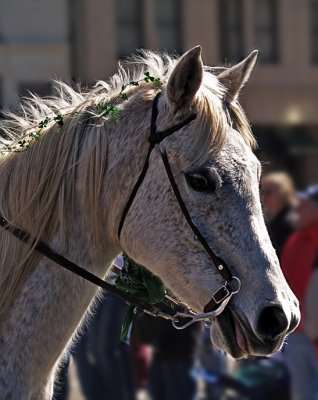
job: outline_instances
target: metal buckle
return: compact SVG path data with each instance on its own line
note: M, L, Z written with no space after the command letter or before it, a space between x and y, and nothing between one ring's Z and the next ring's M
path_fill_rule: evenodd
M236 294L240 291L241 287L241 282L239 278L233 277L232 281L228 283L216 292L214 294L212 297L217 304L220 304L216 310L210 312L198 314L194 313L184 313L178 312L174 315L172 320L172 324L176 329L181 330L189 326L193 323L199 321L211 321L211 319L221 314L234 294ZM225 288L226 289L223 298L220 300L214 298L215 294L219 292ZM184 324L180 324L180 319L184 319L183 318L188 320ZM233 281L236 285L236 287L232 288L231 284L233 284ZM227 287L229 286L231 290Z
M227 299L224 300L219 306L216 310L210 312L199 314L194 313L192 314L183 313L179 312L174 315L172 322L173 327L176 329L181 330L189 326L195 322L202 321L210 320L215 317L221 314L224 310L229 301L232 296L231 292ZM186 319L187 321L182 324L180 324L180 319Z
M212 295L212 298L216 304L222 303L231 293L227 286L225 285L224 285ZM222 297L219 296L220 293Z
M232 294L235 294L239 292L241 287L241 282L235 275L229 283L228 282L212 295L212 299L214 300L216 304L223 302L226 298ZM222 297L217 297L220 292ZM234 282L234 287L232 287L232 286Z

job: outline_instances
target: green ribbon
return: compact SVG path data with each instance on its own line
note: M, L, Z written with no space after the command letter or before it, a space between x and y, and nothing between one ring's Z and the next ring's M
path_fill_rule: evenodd
M166 293L163 282L144 267L138 264L127 256L126 254L123 254L124 265L118 277L116 278L115 283L116 287L123 291L131 294L144 303L154 305L162 301ZM129 306L124 318L119 339L123 342L126 341L130 326L133 322L136 315L136 307L128 303Z

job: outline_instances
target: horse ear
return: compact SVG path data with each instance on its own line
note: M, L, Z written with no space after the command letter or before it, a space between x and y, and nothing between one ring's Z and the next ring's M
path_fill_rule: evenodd
M201 84L203 76L203 65L201 55L201 46L196 46L187 52L181 57L170 76L167 84L166 91L169 102L174 111L187 108L191 105L196 94Z
M241 62L223 71L218 77L219 81L226 87L226 92L225 96L228 101L231 102L236 100L242 88L248 80L256 62L258 54L258 50L254 50L250 55Z

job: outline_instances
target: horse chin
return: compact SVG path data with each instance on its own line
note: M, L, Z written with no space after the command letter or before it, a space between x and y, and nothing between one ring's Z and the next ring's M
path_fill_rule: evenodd
M249 356L264 356L269 355L277 351L281 348L283 341L273 342L272 341L264 342L260 341L246 324L242 323L241 319L228 307L223 313L214 319L211 328L211 341L219 349L224 350L236 359L245 358Z

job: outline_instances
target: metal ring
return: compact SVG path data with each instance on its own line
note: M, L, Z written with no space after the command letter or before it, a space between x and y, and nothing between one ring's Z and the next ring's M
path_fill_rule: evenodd
M235 276L234 275L232 279L230 283L229 281L228 284L231 288L232 290L232 294L236 294L240 291L241 287L241 282L239 278ZM237 289L233 289L232 286L231 286L234 280L236 281Z

